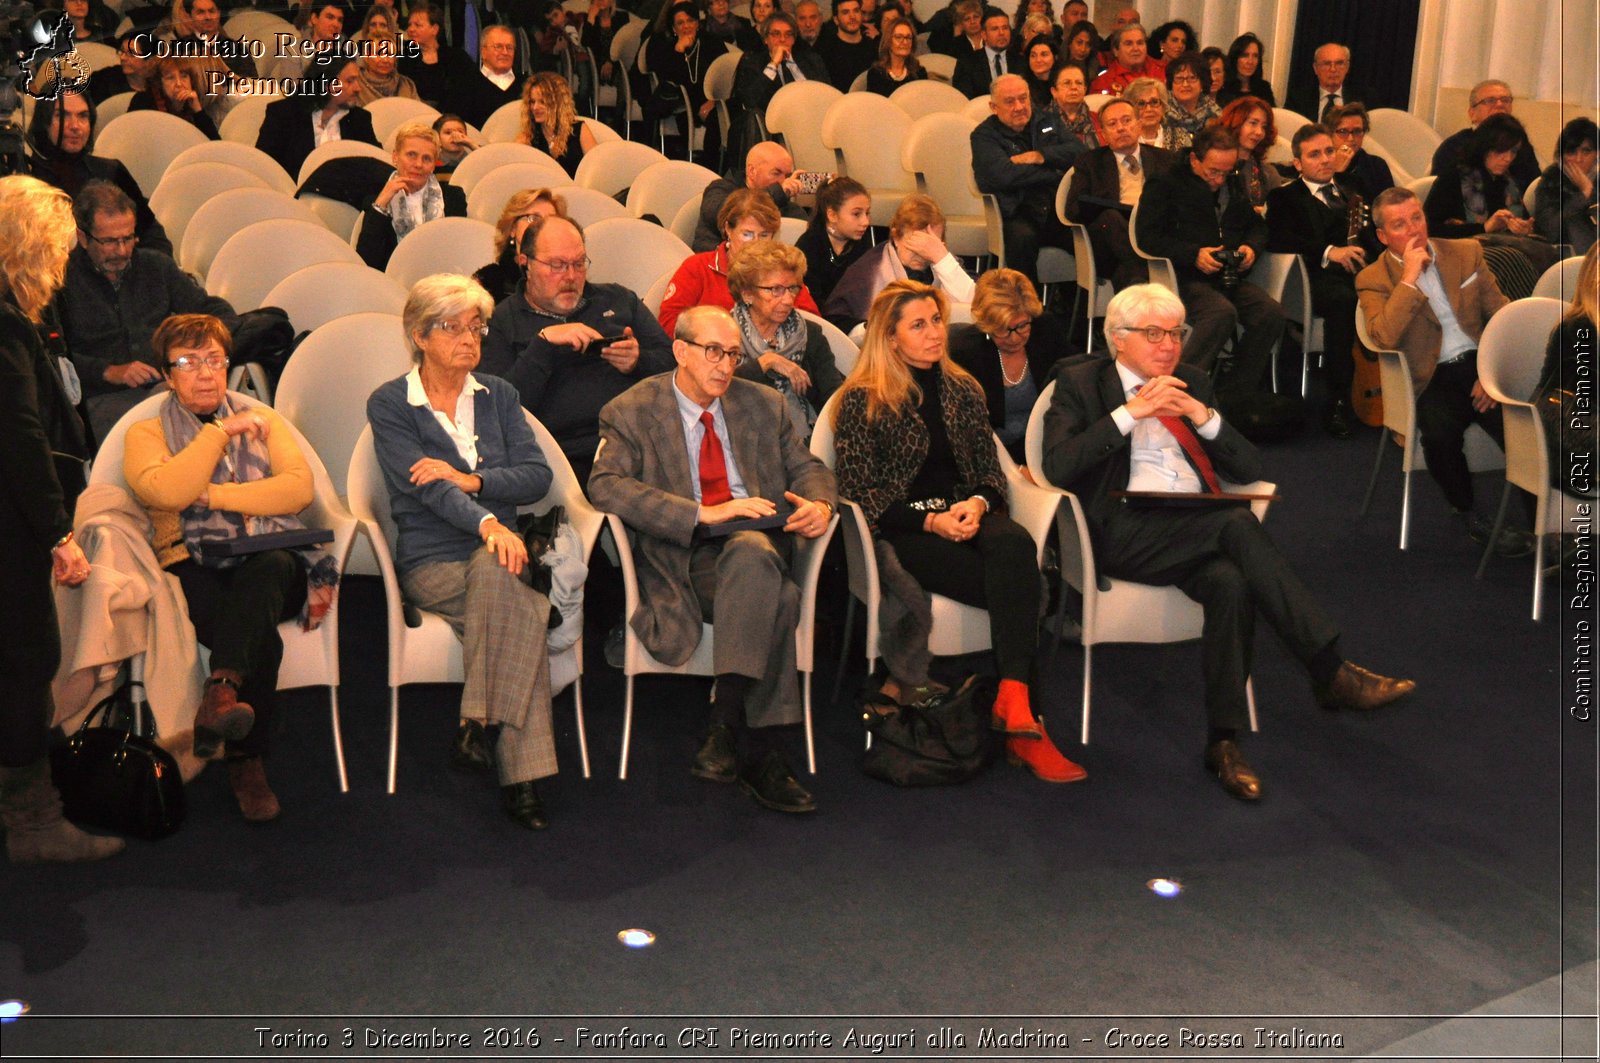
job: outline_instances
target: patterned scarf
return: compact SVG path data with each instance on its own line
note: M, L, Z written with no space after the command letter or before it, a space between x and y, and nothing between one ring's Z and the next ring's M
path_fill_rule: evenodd
M1093 115L1087 106L1082 104L1078 105L1075 116L1069 117L1062 112L1057 104L1052 102L1048 106L1045 124L1053 120L1064 134L1077 139L1088 148L1092 149L1100 146L1100 140L1094 124Z
M1182 150L1190 147L1193 135L1220 114L1213 99L1208 95L1202 95L1193 112L1189 112L1170 97L1166 107L1164 124L1165 128L1164 146L1170 150Z
M422 188L416 193L409 193L403 189L395 194L390 201L389 212L397 240L402 240L414 229L424 223L444 216L442 189L436 177L430 176Z
M736 300L732 313L740 329L743 349L747 358L754 360L771 351L795 363L803 363L808 336L804 321L797 312L792 312L779 326L771 341L762 336L755 325L747 304ZM785 397L786 406L797 431L803 439L809 440L818 413L807 397L794 391L787 377L777 372L769 372L765 375Z
M1521 190L1512 176L1492 177L1481 168L1473 167L1463 170L1462 181L1462 195L1468 222L1483 223L1499 209L1509 209L1515 217L1526 217Z
M185 546L198 565L225 570L242 563L245 558L228 556L206 557L205 544L256 534L301 530L306 527L296 514L255 517L196 504L187 507L179 514ZM309 546L295 549L308 574L307 600L299 619L304 630L317 628L334 602L339 578L338 567L333 557L320 547ZM272 476L267 444L247 432L231 438L212 475L210 483L246 483ZM179 403L174 393L160 408L160 421L169 453L177 454L195 440L205 422ZM211 419L224 420L243 408L237 395L228 391Z

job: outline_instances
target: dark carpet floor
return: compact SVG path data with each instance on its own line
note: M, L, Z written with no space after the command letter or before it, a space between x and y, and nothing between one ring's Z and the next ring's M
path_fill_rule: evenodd
M841 1042L847 1030L918 1031L916 1047L885 1054L941 1056L926 1034L949 1024L972 1058L980 1027L1068 1032L1074 1048L994 1049L1017 1059L1139 1055L1106 1030L1239 1032L1251 1046L1255 1027L1339 1032L1344 1055L1366 1053L1595 959L1595 725L1568 717L1558 681L1574 614L1552 607L1541 625L1528 619L1531 563L1500 561L1474 582L1475 553L1425 474L1417 474L1411 549L1396 550L1400 490L1394 457L1370 517L1356 515L1377 434L1368 429L1341 443L1314 432L1268 450L1269 474L1282 488L1268 528L1342 626L1350 658L1421 684L1409 701L1364 718L1321 713L1302 674L1265 630L1258 638L1255 686L1263 724L1246 746L1267 787L1259 806L1231 801L1202 770L1198 647L1107 647L1097 650L1093 744L1066 747L1092 774L1085 784L1051 787L1004 763L962 788L899 791L859 774L860 729L848 704L828 706L833 654L818 674L816 816L784 818L685 771L704 721L705 681L641 679L629 780L616 780L623 686L591 640L586 696L593 779L581 778L570 693L555 703L562 774L543 788L554 826L530 835L503 818L490 783L446 770L455 690L417 687L403 694L399 793L383 793L387 719L379 588L359 579L346 588L343 703L352 792L337 793L323 693L288 694L270 772L286 812L264 829L243 825L216 768L192 784L190 819L179 834L96 866L0 869L0 996L26 999L34 1014L0 1030L0 1054L339 1056L339 1030L428 1028L428 1021L339 1017L419 1015L566 1016L713 1016L725 1051L731 1023L762 1030L831 1030L833 1058L868 1058L870 1045ZM1048 663L1042 699L1055 733L1076 739L1081 651L1069 642ZM260 1048L256 1027L331 1031L333 1048ZM582 1020L543 1019L540 1053L605 1052L572 1040ZM273 1016L136 1023L55 1015ZM650 949L623 949L616 932L637 926L658 935ZM1182 895L1163 901L1145 887L1157 875L1181 881ZM1484 1019L1482 1048L1516 1056L1495 1025ZM632 1028L677 1031L687 1021L633 1019ZM689 1053L675 1045L617 1053L632 1058ZM1491 509L1499 484L1482 476L1482 506ZM434 1024L481 1034L491 1021ZM397 1059L413 1053L393 1046L365 1054Z

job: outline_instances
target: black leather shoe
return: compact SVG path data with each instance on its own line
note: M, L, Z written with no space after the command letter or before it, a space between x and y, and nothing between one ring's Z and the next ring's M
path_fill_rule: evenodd
M737 778L737 762L734 733L727 725L713 725L690 767L691 774L705 780L720 783L731 783Z
M1352 431L1352 411L1348 401L1341 399L1337 399L1332 402L1324 423L1325 429L1329 435L1335 438L1348 438Z
M1207 745L1204 756L1204 768L1216 776L1229 794L1241 800L1254 802L1260 799L1262 791L1260 780L1244 759L1236 742L1232 740L1221 740Z
M1416 685L1414 681L1407 679L1397 679L1379 675L1345 660L1328 685L1314 688L1314 694L1320 706L1330 710L1370 711L1384 706L1413 691Z
M459 771L489 773L494 771L494 762L484 726L476 720L464 719L460 723L452 748L451 767Z
M738 775L740 787L762 806L777 811L789 813L808 813L816 811L815 798L801 786L781 756L774 752L770 752L760 760L745 767Z
M537 793L534 782L525 782L502 786L502 798L505 809L510 818L519 825L529 830L541 830L547 828L549 824L542 802Z

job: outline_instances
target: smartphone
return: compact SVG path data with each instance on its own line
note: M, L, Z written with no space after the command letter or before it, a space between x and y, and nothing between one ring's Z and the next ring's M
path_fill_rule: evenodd
M802 194L813 194L829 179L834 175L824 171L801 171L793 175L800 184Z
M625 334L615 334L617 335L602 336L599 338L591 341L589 346L596 349L601 349L624 341L630 338Z

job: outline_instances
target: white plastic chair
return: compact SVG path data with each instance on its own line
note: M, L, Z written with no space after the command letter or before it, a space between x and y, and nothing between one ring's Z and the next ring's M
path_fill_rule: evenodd
M613 197L600 192L574 185L568 185L557 189L567 202L568 217L586 230L590 226L605 219L629 217L627 209Z
M1385 454L1391 445L1390 432L1400 436L1402 460L1402 492L1399 549L1407 550L1409 543L1410 497L1413 471L1426 468L1416 424L1416 393L1406 357L1403 351L1381 348L1370 336L1363 310L1358 306L1355 311L1357 338L1364 347L1378 356L1383 430L1379 436L1375 458L1360 512L1363 518L1369 510ZM1504 461L1496 460L1501 451L1484 430L1475 424L1468 428L1464 442L1469 469L1474 472L1501 467Z
M681 206L667 226L671 232L686 244L692 246L699 223L699 216L703 201L703 193L696 195ZM799 219L780 219L780 234L784 221L799 221Z
M808 222L804 219L784 217L780 219L779 231L774 238L793 247L804 234L808 226ZM698 214L699 201L695 201L696 214Z
M597 145L602 144L623 142L624 138L604 122L590 120L587 124L595 139Z
M715 172L697 164L678 160L670 160L649 166L638 174L629 188L626 207L630 215L636 218L654 217L664 226L669 225L686 202L702 197L705 187L719 178Z
M588 255L592 262L587 276L591 283L618 283L636 292L646 292L662 274L672 271L693 254L691 248L665 228L636 218L606 219L587 227L584 232Z
M1110 280L1099 278L1087 229L1069 218L1067 212L1067 199L1074 171L1069 169L1058 186L1056 201L1057 218L1067 229L1074 245L1071 255L1075 283L1074 306L1069 315L1069 321L1076 316L1078 302L1081 298L1086 304L1086 334L1090 347L1093 342L1094 322L1097 317L1103 317L1115 290Z
M321 165L334 158L359 157L372 158L392 165L392 152L361 141L342 139L318 145L307 155L296 176L297 187L304 184Z
M988 118L993 112L991 106L989 94L984 94L978 97L968 100L959 113L968 118L975 124L980 123Z
M659 317L661 306L664 301L666 291L670 284L676 270L664 273L653 283L642 297L641 301L653 316Z
M613 63L616 98L616 104L623 118L625 135L631 138L632 123L643 121L642 109L633 97L629 73L635 68L641 46L642 36L645 26L644 20L634 18L614 34L612 38L609 57Z
M224 140L208 141L185 150L173 159L167 170L168 176L186 167L201 163L223 163L251 172L263 180L269 188L291 197L296 189L293 180L275 160L255 147Z
M170 163L186 149L209 139L192 124L173 115L153 110L127 112L101 127L95 141L95 155L119 159L129 171L146 197L152 195Z
M408 293L385 274L370 267L346 262L323 262L304 267L280 281L264 297L263 305L279 307L287 313L296 333L314 330L330 322L348 315L371 312L400 316Z
M1291 141L1294 134L1301 127L1310 124L1310 120L1296 112L1278 106L1272 110L1278 139L1268 147L1266 161L1270 163L1289 165L1292 159Z
M185 230L183 241L178 247L178 262L183 269L203 278L207 276L219 250L234 234L255 222L276 219L301 221L311 226L324 227L310 207L286 195L266 189L242 188L221 193L196 209Z
M1085 97L1084 104L1091 113L1098 114L1102 107L1113 100L1121 98L1120 96L1103 93L1096 93Z
M430 126L439 118L440 112L432 106L417 99L396 96L376 99L365 105L365 109L370 115L375 137L385 149L392 152L394 148L394 135L402 125L412 122L422 122Z
M732 48L713 61L706 73L704 89L706 98L714 103L716 118L720 132L720 141L724 160L729 142L732 120L730 105L733 98L737 65L742 53L738 48Z
M255 147L267 107L282 97L274 96L251 96L240 99L228 112L219 126L219 136L225 141Z
M485 120L482 130L484 145L513 143L521 133L523 124L523 112L521 100L513 100L501 105Z
M150 209L167 234L173 246L181 248L185 231L196 210L222 192L243 188L254 188L269 190L267 182L252 172L226 163L204 162L168 172L149 199Z
M1323 330L1325 321L1313 313L1308 272L1300 256L1283 253L1264 252L1249 276L1250 280L1282 305L1287 319L1301 326L1303 358L1300 395L1304 398L1308 392L1310 371L1314 360L1313 353L1324 351ZM1272 379L1274 392L1279 390L1277 358L1273 358Z
M302 268L320 262L362 262L350 246L318 224L288 219L270 219L247 225L227 241L218 252L206 276L207 291L226 300L239 311L263 306L265 297L277 283Z
M1414 175L1426 174L1431 166L1432 156L1444 139L1430 124L1406 111L1390 108L1376 108L1368 112L1370 127L1367 147L1370 151L1370 141L1376 139L1398 160L1405 170ZM1399 184L1407 183L1396 176Z
M893 91L888 98L890 102L904 110L914 121L927 115L937 113L959 114L965 110L968 100L965 95L945 82L929 79L908 81Z
M1167 643L1194 640L1203 634L1204 614L1202 607L1174 586L1158 586L1110 577L1098 572L1084 512L1078 496L1049 482L1043 473L1044 420L1057 386L1053 379L1042 389L1030 415L1025 437L1026 460L1039 489L1060 495L1064 503L1056 511L1063 593L1057 620L1058 643L1064 619L1067 587L1081 596L1080 640L1083 652L1083 674L1080 742L1088 745L1092 694L1092 652L1094 645L1109 643ZM1260 481L1247 485L1227 485L1229 489L1253 494L1273 494L1276 484ZM1258 730L1253 685L1247 677L1246 690L1251 730ZM1256 519L1264 521L1269 502L1260 500L1250 503Z
M333 746L341 793L349 790L340 723L338 692L340 681L339 652L340 603L338 596L316 631L304 632L297 620L286 621L277 628L284 647L276 689L287 690L310 686L328 686ZM319 454L291 423L288 427L312 472L314 493L312 504L298 515L308 527L333 529L335 539L323 547L338 563L342 575L358 523L338 498ZM110 484L129 490L123 472L126 433L133 424L158 416L159 405L168 398L165 392L146 398L118 420L101 445L88 477L91 484ZM259 404L245 395L241 400L245 409Z
M960 114L936 111L914 119L901 145L901 167L913 175L917 190L933 198L946 218L945 244L957 256L981 256L991 253L985 199L976 188L972 163L970 137L975 126ZM899 207L896 201L887 205L892 209ZM924 80L913 85L930 84Z
M1417 197L1425 205L1436 179L1435 175L1428 175L1413 179L1407 186Z
M542 163L512 163L503 165L487 173L473 185L468 195L468 217L493 225L497 223L510 197L521 191L538 188L557 188L564 194L571 186L569 177L558 167L548 167Z
M470 276L493 259L494 227L477 219L457 217L443 217L424 223L399 242L385 269L386 273L407 290L424 276L444 272L457 273Z
M92 73L118 65L120 60L116 49L108 45L92 41L74 42L73 48Z
M1543 176L1542 174L1531 181L1524 193L1522 201L1525 209L1531 218L1534 214L1538 188L1542 184Z
M946 55L942 53L925 53L918 56L920 62L928 75L928 79L940 83L948 84L952 81L957 61L955 57Z
M796 632L796 666L801 678L808 770L815 775L816 767L812 717L812 677L815 654L815 602L822 561L840 518L835 514L825 533L813 541L797 537L790 574L800 591L800 609ZM673 667L656 660L645 648L629 623L624 622L624 651L625 701L619 779L626 780L630 753L635 677L642 674L714 676L714 627L703 623L699 644L687 662ZM618 515L605 513L623 574L625 598L623 616L632 616L640 604L637 573L627 526Z
M504 166L524 164L542 166L561 175L559 183L571 183L570 179L557 161L546 153L529 145L507 142L497 142L485 144L469 153L451 175L450 182L470 197L475 185L490 173Z
M464 683L462 644L446 621L437 614L416 609L420 622L416 628L406 626L404 601L393 562L391 545L398 535L391 517L387 487L374 452L370 426L362 428L352 456L348 477L351 506L364 523L384 585L389 652L390 728L387 792L396 791L400 686L421 683ZM550 490L540 502L518 511L539 513L561 504L583 543L583 557L587 563L604 519L587 501L558 443L536 419L526 416L554 476ZM550 657L550 689L552 698L568 685L574 685L575 714L583 776L591 777L582 696L583 641L581 636L572 647Z
M351 239L355 227L362 214L355 206L340 200L312 193L304 193L297 197L299 202L308 208L317 220L342 240L353 243Z
M796 310L812 329L819 330L827 341L836 366L842 376L848 377L859 359L860 349L843 331L822 317L807 311Z
M1579 273L1584 257L1579 255L1563 259L1548 268L1539 278L1532 293L1533 297L1558 299L1565 303L1571 304L1576 294Z
M575 184L613 196L630 186L640 173L650 166L666 160L666 155L646 145L631 142L601 143L585 153L576 170Z
M820 134L823 119L829 107L844 95L825 81L807 81L790 83L778 89L769 102L764 117L765 128L768 133L780 136L799 170L821 172L838 172L838 164L833 150L825 144Z
M830 104L822 120L821 133L822 143L833 150L838 162L832 169L847 174L867 187L872 199L871 221L876 225L888 224L904 196L918 191L917 179L902 163L903 145L911 130L911 118L906 112L875 92L841 96Z
M855 502L841 498L839 519L845 521L845 542L850 595L842 644L847 649L857 601L864 605L866 630L865 641L867 673L872 673L879 655L879 613L881 597L876 556L871 531L863 512ZM928 639L929 652L935 656L957 656L992 649L988 612L937 594L930 594L933 626ZM1042 562L1045 539L1058 504L1054 495L1029 483L996 437L994 444L1008 483L1008 506L1012 519L1028 531L1036 546L1036 562ZM831 397L819 414L810 442L810 450L831 469L836 466L835 419L842 391ZM842 652L837 675L842 680L845 664Z
M96 118L101 128L127 112L135 94L131 92L126 92L114 95L96 105ZM97 140L98 129L94 139Z
M1478 350L1478 374L1485 391L1502 406L1507 476L1492 530L1476 575L1481 579L1505 521L1507 506L1514 487L1530 492L1536 499L1534 526L1536 545L1533 560L1532 620L1538 621L1542 616L1545 533L1570 532L1582 522L1583 502L1552 486L1545 426L1532 399L1541 374L1548 337L1566 311L1566 302L1538 296L1511 302L1496 313L1485 326Z
M1135 204L1129 218L1128 232L1130 245L1137 255L1146 262L1151 283L1159 284L1166 287L1175 294L1179 294L1178 279L1175 267L1171 259L1150 254L1140 247L1137 234L1137 221L1139 213L1139 205Z
M246 40L260 42L265 56L270 58L279 54L279 42L283 34L294 40L299 40L299 32L292 24L281 17L266 11L247 9L230 16L222 28L228 37L242 37Z

